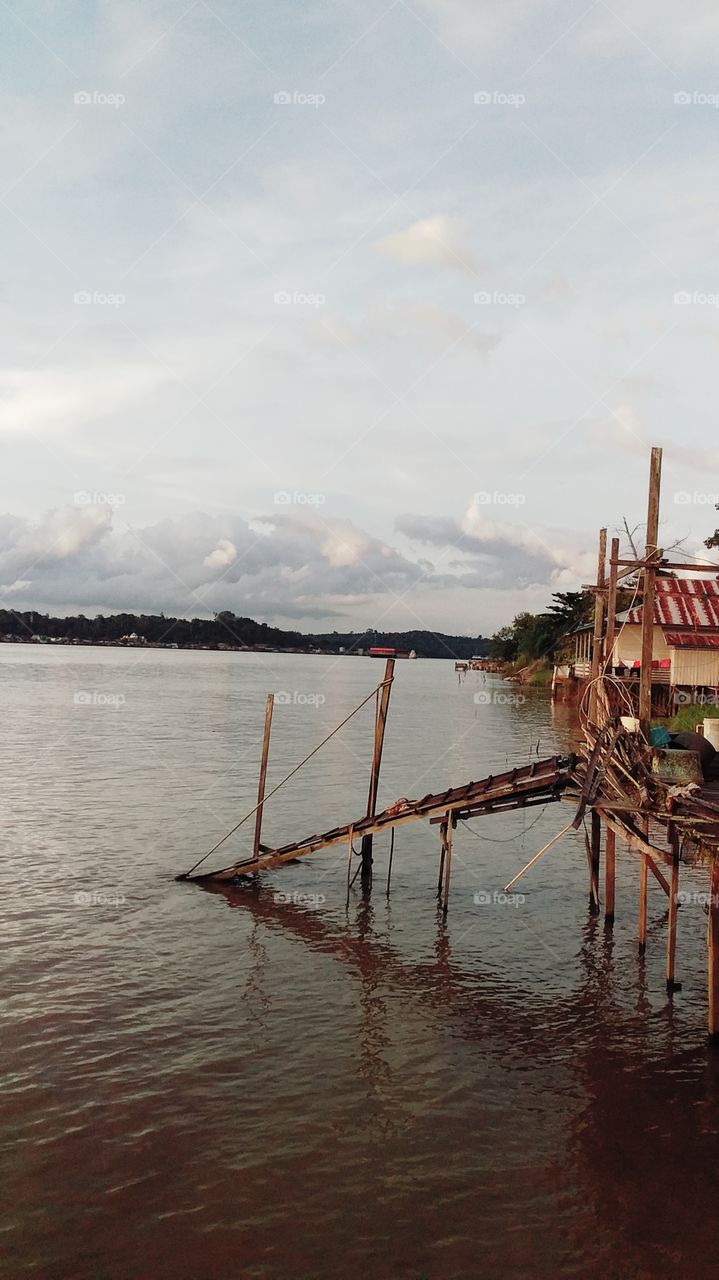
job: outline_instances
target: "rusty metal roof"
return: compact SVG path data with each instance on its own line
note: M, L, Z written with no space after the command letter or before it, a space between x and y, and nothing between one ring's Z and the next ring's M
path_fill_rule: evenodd
M653 619L655 624L665 628L710 628L719 629L719 581L715 579L695 579L661 578L656 578L656 589ZM639 605L629 610L623 619L627 624L639 624L642 620L643 606Z
M705 631L690 632L666 631L665 636L666 643L671 647L680 648L707 649L719 649L719 632Z

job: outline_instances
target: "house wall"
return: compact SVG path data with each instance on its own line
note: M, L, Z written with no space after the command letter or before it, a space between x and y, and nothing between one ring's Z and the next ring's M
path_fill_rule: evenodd
M626 624L618 635L613 650L612 665L631 665L634 661L641 660L641 635L642 629L640 624ZM667 645L661 627L654 625L653 630L653 660L669 658L672 652Z
M675 685L692 686L701 685L715 687L719 686L719 651L715 649L672 649L671 654L672 661L671 672L671 682Z

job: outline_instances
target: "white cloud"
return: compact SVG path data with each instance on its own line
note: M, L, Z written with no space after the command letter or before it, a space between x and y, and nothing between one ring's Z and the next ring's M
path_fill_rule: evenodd
M462 219L444 213L417 221L402 231L391 233L373 244L376 250L405 263L447 267L476 277L479 268L466 238L466 230Z
M220 539L212 552L207 555L203 561L203 566L210 568L225 568L234 563L237 557L237 550L234 544L228 539Z

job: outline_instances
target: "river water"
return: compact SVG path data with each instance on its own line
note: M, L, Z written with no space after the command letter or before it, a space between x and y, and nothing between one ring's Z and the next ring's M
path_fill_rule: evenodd
M616 929L588 915L586 858L580 836L565 837L520 882L511 901L501 886L569 819L560 804L475 821L456 830L449 917L444 927L437 911L438 828L417 823L397 830L390 899L385 896L388 836L376 840L374 895L363 902L357 883L346 912L346 850L329 850L264 878L260 888L213 893L173 880L254 804L266 691L276 693L269 789L378 683L384 666L370 659L3 645L0 650L3 719L2 998L2 1276L84 1280L225 1280L230 1277L450 1280L455 1277L712 1277L719 1149L719 1054L705 1047L704 913L698 899L680 910L677 975L684 988L670 1000L664 991L665 898L652 885L647 958L636 955L638 873L633 855L619 849ZM495 677L457 677L450 662L398 662L383 761L380 806L571 748L575 730L569 713L551 708L545 691L518 691ZM278 844L362 815L373 733L370 704L267 807L263 840ZM206 865L224 865L249 848L250 822ZM682 889L705 891L702 873L685 869Z

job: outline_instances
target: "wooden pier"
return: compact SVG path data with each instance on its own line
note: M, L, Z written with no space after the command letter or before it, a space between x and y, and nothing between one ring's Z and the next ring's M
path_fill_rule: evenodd
M666 559L658 545L661 450L652 449L645 551L641 557L621 558L616 537L607 558L607 529L600 532L590 673L579 710L584 744L575 755L552 757L412 800L404 798L376 813L383 740L395 665L389 657L383 681L266 796L265 790L273 702L268 697L257 804L180 879L208 886L227 887L325 849L345 845L348 853L347 894L349 899L355 855L360 859L363 892L371 892L373 836L391 832L408 823L422 821L439 827L439 896L444 916L448 911L454 829L459 821L555 802L570 805L574 811L568 823L507 883L509 888L569 831L585 830L589 885L589 911L599 915L603 901L606 929L613 928L616 906L616 851L618 838L636 858L639 883L637 946L640 955L647 947L648 881L650 875L667 895L666 988L669 997L680 988L675 970L681 863L690 852L692 863L705 862L708 876L707 917L708 1034L712 1043L719 1043L719 753L700 783L679 784L661 779L655 767L651 740L653 604L658 573L679 567L719 574L719 566L675 565ZM274 847L261 843L262 816L268 800L362 708L375 698L374 744L367 809L353 821ZM623 624L616 614L618 586L631 579L642 604L642 660L636 691L608 672L612 648ZM197 868L252 816L256 821L251 855L218 870L200 872ZM604 883L601 879L602 849L604 853Z

